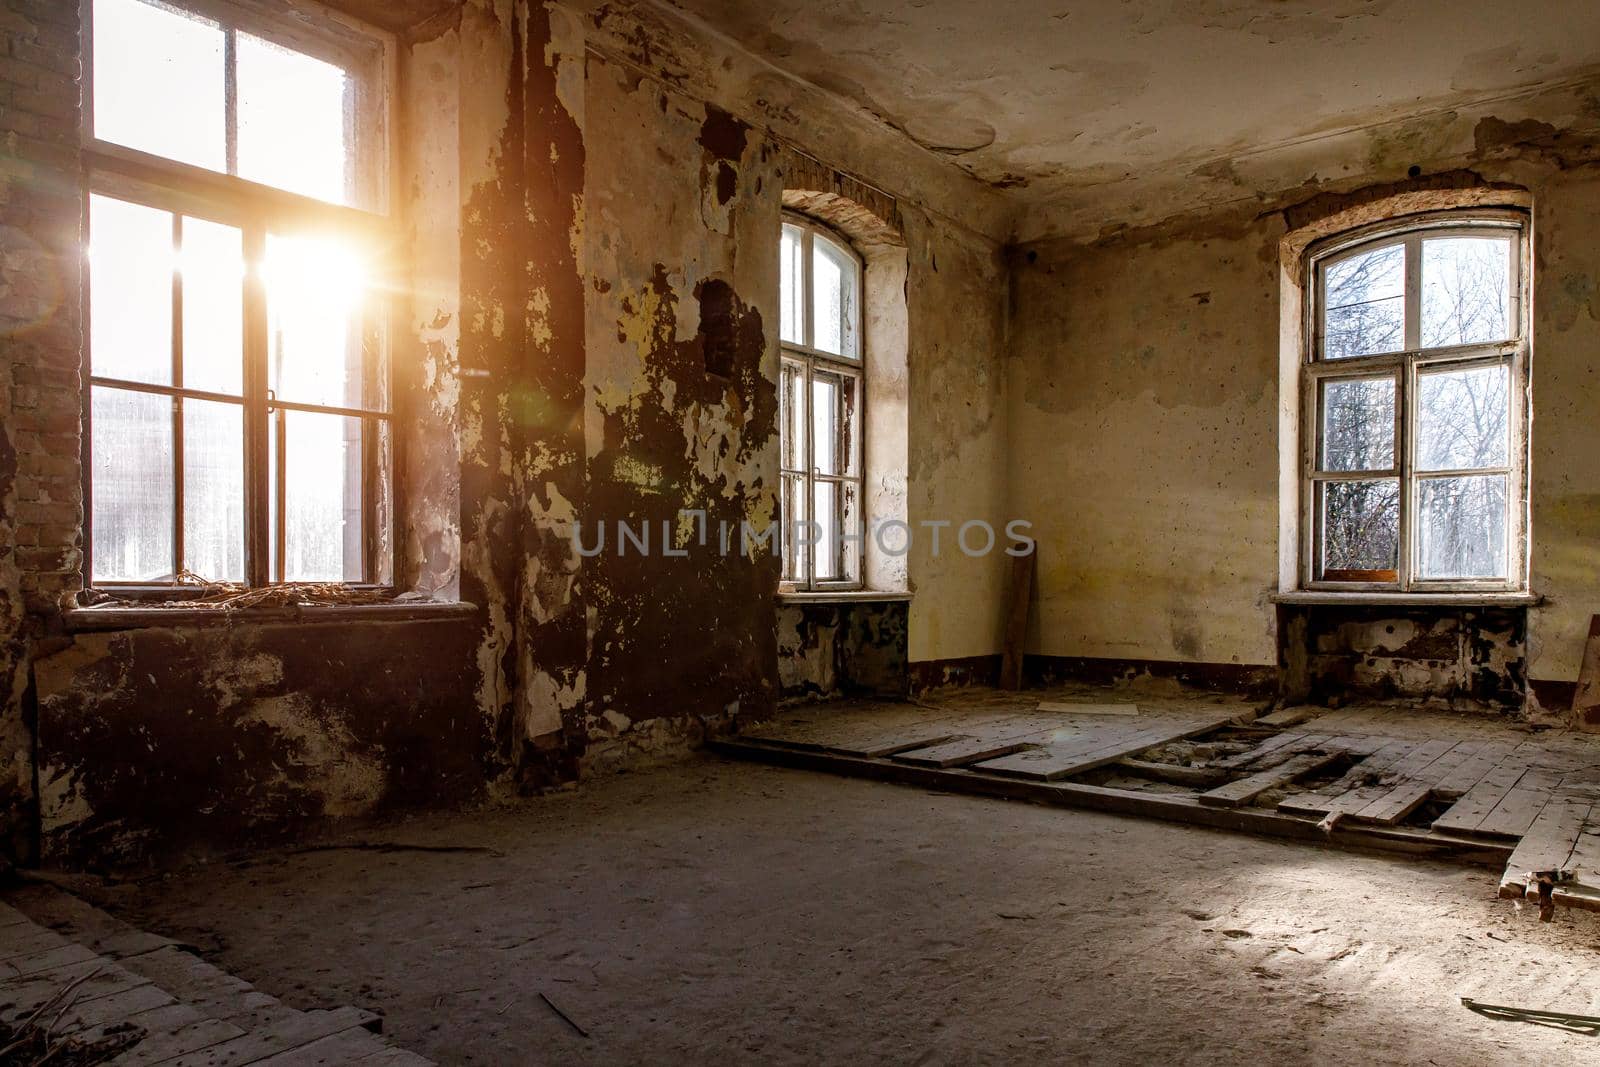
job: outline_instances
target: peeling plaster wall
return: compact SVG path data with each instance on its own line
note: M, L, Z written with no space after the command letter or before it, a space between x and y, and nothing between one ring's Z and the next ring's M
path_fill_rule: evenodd
M23 840L42 830L42 860L64 866L136 864L180 848L231 848L305 832L330 821L530 790L658 757L771 710L792 673L776 607L777 563L769 548L715 552L719 524L766 526L777 514L777 252L787 153L798 146L827 173L879 175L906 243L896 280L909 296L904 416L911 481L887 487L908 518L1002 519L1005 206L995 195L886 128L652 7L469 0L406 30L398 57L396 227L410 288L396 310L398 576L412 603L394 617L185 619L81 633L55 595L81 586L74 547L29 559L64 570L46 580L18 566L8 537L0 559L0 690L11 693L0 739L17 782L9 828ZM920 547L905 570L918 601L833 609L830 659L841 686L904 693L908 647L932 658L998 650L999 566L949 550L938 561ZM653 555L579 554L571 528L648 529ZM65 288L62 357L76 367L76 285ZM76 372L67 372L70 399L60 452L77 454ZM77 197L61 198L64 248L75 246ZM0 440L0 494L12 486L10 422ZM709 551L679 510L706 510ZM82 530L75 503L58 525L65 546ZM36 754L41 814L31 811ZM0 528L15 514L1 494Z
M1593 95L1565 90L1516 102L1515 121L1453 114L1371 131L1364 156L1304 162L1309 173L1340 176L1254 194L1251 207L1180 217L1137 229L1108 228L1100 238L1046 240L1015 249L1010 419L1012 508L1035 509L1042 526L1039 589L1029 651L1055 657L1265 666L1277 662L1275 609L1268 598L1279 586L1279 241L1291 226L1334 210L1343 194L1379 183L1385 195L1429 187L1431 173L1456 182L1524 190L1533 199L1535 236L1532 465L1532 588L1547 599L1528 613L1525 675L1537 681L1574 682L1590 615L1600 609L1600 561L1593 544L1600 521L1600 475L1589 460L1598 445L1593 413L1600 404L1600 223L1600 168L1595 165L1600 112ZM1455 667L1433 691L1460 693ZM1520 665L1522 650L1508 645L1500 659Z
M371 622L153 628L79 635L70 647L35 661L39 706L39 789L44 856L52 863L123 865L184 847L235 848L346 818L406 807L457 804L480 794L491 771L483 726L474 710L473 628L449 620L436 622Z
M778 610L779 683L781 700L790 703L862 695L901 699L909 693L906 634L908 615L905 601L812 603L784 603Z

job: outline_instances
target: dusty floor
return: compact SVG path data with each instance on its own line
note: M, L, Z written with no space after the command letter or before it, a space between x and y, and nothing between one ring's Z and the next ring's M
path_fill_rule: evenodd
M1562 913L1551 926L1494 898L1497 872L1317 849L1164 824L726 762L707 757L489 814L407 820L361 840L483 852L324 850L277 853L104 889L95 896L127 918L200 947L207 957L299 1007L352 1003L386 1014L386 1032L399 1044L448 1063L743 1063L1240 1062L1508 1063L1577 1061L1600 1051L1600 1039L1474 1016L1457 998L1600 1015L1600 917ZM542 992L590 1033L581 1038L539 998Z

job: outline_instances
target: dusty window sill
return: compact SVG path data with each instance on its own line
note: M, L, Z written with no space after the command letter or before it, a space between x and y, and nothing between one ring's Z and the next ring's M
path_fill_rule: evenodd
M781 592L777 593L777 599L780 604L810 604L892 602L909 602L912 598L911 592L892 592L868 590L849 590L847 591L825 591Z
M1541 594L1516 592L1446 592L1435 593L1369 592L1350 592L1314 590L1278 592L1268 598L1274 603L1295 605L1380 606L1494 607L1531 607L1541 604L1544 598Z
M230 609L197 607L178 604L151 606L132 606L124 605L76 608L64 614L64 625L69 632L86 632L149 627L246 625L283 622L311 624L368 621L395 622L432 620L469 617L478 611L476 605L466 602L394 601L385 603L302 605Z

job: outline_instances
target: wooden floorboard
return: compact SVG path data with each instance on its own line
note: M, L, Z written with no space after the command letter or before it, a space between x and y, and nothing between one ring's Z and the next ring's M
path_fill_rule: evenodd
M1552 797L1554 790L1564 776L1564 772L1540 767L1529 767L1512 788L1475 828L1478 834L1506 837L1519 837L1527 831L1541 810Z
M1370 803L1383 788L1368 784L1372 778L1379 776L1391 765L1410 753L1420 743L1412 740L1393 739L1370 755L1358 761L1343 777L1317 790L1286 797L1278 805L1280 811L1296 814L1323 816L1338 813L1350 813Z
M1156 725L1144 725L1141 729L1107 730L1105 739L1100 744L1074 743L1048 745L972 765L978 770L1049 781L1086 771L1154 747L1213 731L1233 720L1231 715L1216 718L1179 720L1165 719Z
M1431 825L1436 829L1447 832L1474 833L1478 826L1516 784L1529 767L1529 756L1521 753L1519 746L1489 770Z
M1212 789L1199 795L1198 800L1203 806L1232 807L1249 803L1262 793L1287 785L1345 757L1338 753L1309 752L1299 754L1272 768Z
M1263 738L1259 730L1237 730L1212 740L1229 755L1211 758L1202 744L1192 767L1148 763L1139 754L1176 741L1202 737L1241 720L1234 714L1145 706L1130 715L1074 714L1070 704L979 697L939 706L858 705L833 719L827 710L793 712L751 737L711 743L724 754L936 788L1161 818L1302 839L1353 843L1504 865L1501 890L1505 896L1539 895L1530 874L1545 871L1541 914L1555 905L1600 910L1600 747L1584 738L1509 737L1491 724L1470 724L1458 731L1446 724L1432 734L1409 723L1362 733L1359 715L1315 716ZM1284 798L1274 811L1259 807L1259 797L1347 764L1339 778ZM17 945L15 962L29 964L28 948L45 950L43 962L58 965L51 978L72 968L49 954L48 938ZM1450 804L1427 829L1404 825L1423 806L1439 800ZM1099 786L1074 778L1118 761L1120 775ZM1252 736L1261 740L1242 751L1237 741Z

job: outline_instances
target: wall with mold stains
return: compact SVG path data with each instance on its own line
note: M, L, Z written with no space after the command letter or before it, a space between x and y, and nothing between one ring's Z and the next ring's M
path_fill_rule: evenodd
M1457 114L1375 131L1366 166L1309 168L1308 185L1260 192L1256 204L1080 240L1052 239L1020 247L1012 253L1014 301L1011 347L1010 480L1013 508L1033 508L1042 527L1039 588L1029 650L1045 656L1131 662L1269 665L1278 662L1278 618L1270 597L1279 587L1279 241L1294 227L1364 200L1361 189L1382 183L1374 195L1460 184L1531 195L1535 235L1532 468L1532 587L1545 601L1529 611L1526 627L1493 625L1481 655L1440 656L1432 682L1386 654L1386 640L1325 618L1312 627L1327 651L1365 649L1393 692L1484 695L1462 680L1485 662L1495 670L1492 703L1518 702L1527 682L1575 682L1589 616L1600 609L1600 558L1593 547L1600 520L1600 475L1589 460L1600 442L1592 415L1600 403L1600 166L1596 166L1600 111L1593 97L1564 90L1544 101L1549 122L1527 117L1540 111L1538 98L1519 101L1515 122L1485 115L1464 129ZM1416 627L1412 612L1362 618L1361 625ZM1432 612L1451 634L1482 630Z
M210 620L182 614L93 626L47 603L29 623L49 638L22 656L6 721L38 764L38 817L21 805L9 828L38 840L46 864L128 865L181 848L231 848L304 832L330 821L533 789L657 757L769 712L806 670L808 643L829 645L827 687L904 693L908 654L937 658L997 652L1001 589L997 563L920 545L905 564L915 603L858 604L787 626L778 616L776 559L765 546L716 552L720 525L777 519L777 250L787 166L806 152L805 183L865 189L846 174L879 176L866 200L888 204L905 246L896 282L908 297L903 417L910 472L884 489L911 518L1003 520L1005 270L999 202L980 186L859 116L654 10L474 0L408 34L398 57L397 243L409 267L409 290L398 300L395 358L400 516L396 568L409 602L403 608ZM571 527L647 530L653 555L577 552ZM680 510L704 510L708 545Z

